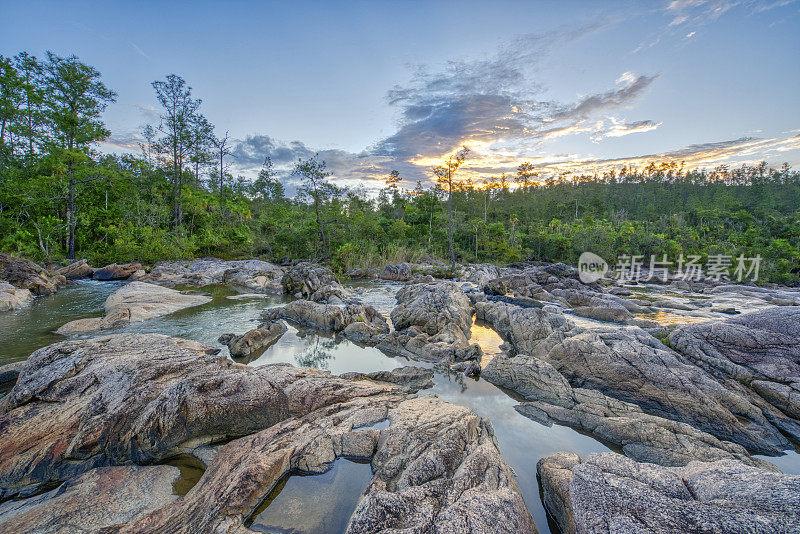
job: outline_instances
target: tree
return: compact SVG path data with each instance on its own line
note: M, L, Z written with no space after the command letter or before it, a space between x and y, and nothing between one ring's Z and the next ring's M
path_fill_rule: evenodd
M314 206L316 223L320 234L322 249L324 258L328 258L328 245L325 232L325 225L334 221L322 222L320 211L322 198L325 192L325 180L333 174L329 171L326 171L326 161L318 161L318 154L306 160L299 159L294 169L293 174L302 178L304 183L303 187L303 191L312 197Z
M20 77L11 59L0 56L0 168L4 167L6 160L12 156L12 144L13 140L12 127L19 113L19 108L23 99L23 81ZM5 145L7 135L9 139L9 146Z
M389 174L385 181L386 181L386 187L394 192L397 192L399 182L402 180L400 176L399 171L393 169Z
M433 172L437 179L437 182L442 189L447 188L448 208L448 243L451 267L455 269L455 254L453 244L453 211L452 198L454 178L455 174L467 157L469 150L466 146L464 146L454 154L450 155L441 166L437 166L433 168Z
M190 135L189 156L188 161L194 165L194 169L195 179L201 183L201 167L208 165L214 161L211 151L214 144L213 126L202 114L196 113L190 118Z
M116 100L116 93L107 88L100 79L101 75L96 69L79 61L76 56L60 57L48 51L47 61L44 65L45 77L44 110L52 136L50 140L65 161L68 183L67 215L68 221L68 235L67 239L68 259L75 259L75 238L76 216L75 200L76 194L75 167L88 159L88 147L93 143L105 139L110 135L100 118L107 105Z
M201 104L201 100L192 98L191 94L192 88L186 84L185 80L176 74L169 74L164 81L155 81L151 84L155 91L157 99L164 109L160 117L159 131L164 135L159 144L167 154L172 168L173 203L172 218L173 227L180 226L182 219L181 196L181 190L183 183L183 166L188 157L192 141L192 124L196 119L196 114Z
M251 188L252 194L258 198L265 200L280 201L284 196L284 189L283 185L280 181L273 177L272 163L271 158L267 156L257 177L253 182Z
M229 132L226 131L224 137L219 138L215 136L211 136L211 143L214 149L215 158L218 165L219 180L218 185L220 198L223 198L225 177L228 166L224 163L224 158L232 153L231 148L228 144L229 138Z
M517 178L516 180L518 184L521 188L526 189L533 181L534 177L538 176L538 174L534 169L534 165L529 162L525 162L518 166L516 174Z

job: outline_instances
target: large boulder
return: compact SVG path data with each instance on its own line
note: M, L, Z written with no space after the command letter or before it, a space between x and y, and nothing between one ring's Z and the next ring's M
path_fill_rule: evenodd
M321 265L307 262L302 262L289 269L284 275L281 281L285 293L298 296L305 299L310 299L313 294L326 286L331 286L335 287L339 284L331 270Z
M182 292L152 284L137 281L128 283L108 296L104 305L105 313L104 317L96 318L79 319L67 323L55 331L60 334L65 335L103 329L118 328L133 322L140 322L172 313L185 308L200 305L210 301L211 297L201 294Z
M355 303L342 306L322 303L306 300L295 300L283 306L269 309L262 313L262 319L268 321L283 319L305 326L324 331L340 332L350 325L356 323L363 323L375 333L384 334L389 332L389 327L384 317L372 306Z
M412 277L412 271L410 266L406 263L400 264L390 264L385 266L379 276L381 279L393 281L409 281Z
M4 253L0 253L0 280L4 280L19 289L26 289L35 295L46 295L54 293L60 288L66 286L66 278L60 275L48 273L44 268L29 260Z
M69 280L83 279L92 278L95 272L95 269L91 267L85 259L83 259L72 263L67 266L58 269L57 273Z
M103 281L114 280L126 280L137 271L142 270L142 265L139 263L133 263L121 264L113 263L101 268L96 269L93 274L92 279Z
M6 501L0 505L0 530L6 534L41 534L55 532L99 532L103 529L130 522L143 515L163 507L178 498L172 487L180 478L179 468L164 465L144 467L129 465L98 468L71 479L55 489L27 499Z
M561 453L541 459L537 467L542 484L545 504L564 533L703 532L713 533L796 532L800 519L800 476L771 472L731 460L711 462L692 462L683 467L663 467L646 463L639 463L615 453L591 454L584 461L574 454Z
M245 358L249 361L256 358L268 348L278 341L288 329L285 323L279 320L265 322L255 329L249 331L242 335L228 334L224 334L217 340L228 347L231 357L236 358Z
M0 312L17 310L29 304L33 298L33 296L30 290L18 288L6 281L0 280Z
M282 288L280 280L284 273L284 269L271 263L260 260L248 260L226 261L215 258L205 258L184 262L160 262L148 273L139 280L166 286L184 285L198 287L202 287L215 284L224 284L252 291L281 292Z
M572 427L620 447L626 455L638 461L651 462L663 465L684 465L693 460L712 461L723 459L736 459L745 463L771 469L777 469L763 460L752 458L742 446L718 439L687 424L645 413L639 406L611 398L596 390L575 388L551 365L539 359L525 355L510 357L498 355L483 370L482 375L485 380L519 394L527 401L515 407L519 413L548 426L554 422Z
M670 343L697 364L704 367L717 376L737 382L736 386L745 385L756 394L792 418L800 420L800 306L768 308L721 321L713 321L679 327L670 334Z
M469 339L472 322L473 309L470 302L459 285L453 282L442 282L409 285L400 289L396 295L397 305L392 311L390 316L395 328L400 330L413 326L419 327L422 332L432 335L439 333L445 326L452 324L463 332L465 336Z

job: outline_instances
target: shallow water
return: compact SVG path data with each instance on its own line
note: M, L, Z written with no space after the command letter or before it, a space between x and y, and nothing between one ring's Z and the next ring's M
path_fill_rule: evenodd
M295 473L281 479L253 515L252 522L249 527L257 532L272 533L293 533L338 534L344 531L351 516L356 507L360 495L367 486L372 476L370 464L366 461L356 461L340 457L326 473L314 475Z
M583 456L593 452L609 451L608 447L594 438L564 426L547 427L520 415L513 408L519 401L510 394L482 379L468 378L427 362L414 364L435 369L435 388L421 391L419 395L434 394L448 401L467 406L491 421L503 457L516 473L519 486L540 532L549 532L551 528L541 501L535 463L544 456L560 451L571 451ZM36 348L64 339L51 331L72 319L101 315L103 300L121 284L116 283L79 282L53 296L37 298L28 309L0 316L0 362L23 359ZM264 309L282 304L286 300L280 296L239 294L225 288L204 288L211 293L214 299L206 304L142 323L136 323L112 332L158 333L201 341L228 352L216 339L222 334L230 332L241 334L257 326L260 314ZM329 370L333 375L353 371L368 372L391 369L409 364L409 360L399 356L390 356L374 348L361 346L342 338L298 329L290 325L287 334L248 365L255 366L283 362ZM287 477L282 492L273 496L277 504L281 498L304 504L301 509L309 511L320 487L324 489L325 476L349 478L350 473L339 474L342 467L351 468L346 460L339 460L328 475ZM400 285L377 283L355 286L359 297L387 316L394 304L393 294ZM501 352L501 338L490 328L479 323L473 330L473 340L481 344L488 358ZM779 458L767 458L786 472L800 473L800 454L793 451ZM305 526L285 518L264 520L268 524L286 529ZM198 476L194 465L182 465L188 485ZM358 496L365 484L338 493ZM286 506L276 504L263 510L271 514ZM183 492L189 488L175 488Z

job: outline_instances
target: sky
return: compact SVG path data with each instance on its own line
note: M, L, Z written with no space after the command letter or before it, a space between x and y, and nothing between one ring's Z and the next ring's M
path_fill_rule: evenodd
M193 2L0 0L0 54L13 55L23 50L42 57L47 49L61 55L74 55L97 68L118 97L103 116L113 136L98 148L107 152L136 151L142 125L159 123L159 109L150 83L174 72L186 79L219 136L229 132L235 143L230 168L237 174L254 177L268 155L285 179L296 160L320 154L340 185L378 187L391 169L399 170L407 188L431 180L431 167L464 145L471 149L463 173L478 181L514 171L521 162L532 162L543 175L603 171L624 165L644 166L650 161L674 161L694 168L759 162L800 164L800 0L697 0L472 2L398 1Z

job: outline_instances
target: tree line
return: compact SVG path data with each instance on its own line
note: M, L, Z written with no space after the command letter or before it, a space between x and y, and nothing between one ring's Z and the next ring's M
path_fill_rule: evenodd
M105 85L99 72L74 56L62 57L49 52L41 59L23 52L0 60L0 249L48 261L84 257L96 262L137 260L145 262L210 255L223 257L312 258L329 262L338 270L402 261L443 260L505 263L526 260L576 261L582 251L590 250L612 261L621 254L678 256L682 254L763 256L762 279L797 284L800 256L800 175L785 164L776 170L765 164L693 170L678 162L650 162L643 167L623 166L598 173L543 173L530 163L523 163L515 171L474 183L463 169L471 154L465 149L456 151L430 170L432 186L400 187L404 180L396 170L389 173L379 196L338 186L325 162L316 156L297 162L292 172L303 184L290 199L267 153L259 175L253 181L231 174L232 141L228 133L221 134L202 113L202 104L185 80L173 73L151 84L161 109L158 123L142 127L139 154L107 155L93 148L110 135L101 116L117 95Z

